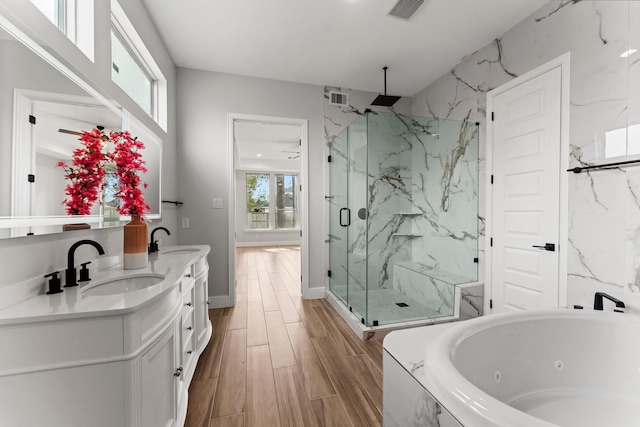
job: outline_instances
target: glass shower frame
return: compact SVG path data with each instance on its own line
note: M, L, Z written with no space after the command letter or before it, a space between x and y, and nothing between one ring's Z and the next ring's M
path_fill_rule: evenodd
M368 113L360 116L331 142L329 213L330 229L330 290L366 327L452 315L455 284L477 281L477 263L469 267L469 260L477 261L477 235L478 135L476 123L436 119L389 113ZM447 192L465 180L470 199L464 209L450 202L457 196ZM463 263L449 262L446 258L462 255L456 239L469 239ZM436 179L428 174L428 167L445 160L451 162L440 165L444 173ZM437 204L442 213L438 219L443 223L431 228L426 222L433 221L432 206ZM443 247L442 261L430 259ZM465 232L456 234L457 223L464 223ZM448 212L451 208L459 210L461 214ZM452 235L448 242L441 234ZM429 198L437 193L437 203ZM423 201L413 200L422 197Z

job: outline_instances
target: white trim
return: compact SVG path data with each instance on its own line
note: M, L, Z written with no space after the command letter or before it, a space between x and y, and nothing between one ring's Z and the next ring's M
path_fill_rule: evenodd
M246 229L243 229L245 233L261 233L272 234L296 232L299 234L300 230L300 228L295 228L285 229L287 228L279 229L250 229L244 228Z
M291 240L289 241L268 241L246 242L237 242L236 245L238 247L253 247L276 246L296 246L301 244L300 240Z
M325 298L326 294L326 289L323 287L313 287L308 289L307 294L307 299L320 299Z
M229 274L228 279L228 306L234 306L236 299L236 227L235 214L236 194L235 161L234 150L235 146L234 125L236 118L236 114L230 113L228 116L227 137L228 143L227 142L229 192L228 201L228 267Z
M229 168L228 173L229 183L228 224L229 248L229 297L231 305L235 305L235 252L236 246L235 227L236 201L234 143L234 121L245 121L280 124L295 125L300 127L301 153L300 161L299 182L301 187L298 210L299 214L299 225L302 231L302 235L299 243L301 247L301 274L302 278L301 293L303 298L308 298L309 290L309 267L308 198L308 120L304 119L242 114L238 113L229 113L227 135L228 142L227 147Z
M151 111L150 117L166 132L168 123L168 86L167 81L159 67L140 36L117 0L111 0L111 7L112 25L116 30L119 35L126 39L125 43L133 52L135 56L142 64L141 64L151 76L154 82ZM111 76L111 66L109 73ZM129 97L131 96L123 90ZM139 108L144 111L142 107Z
M222 308L227 307L231 307L232 305L230 301L230 297L229 295L226 295L222 296L213 296L208 298L209 305L209 309Z
M541 75L559 66L561 70L561 101L560 157L559 232L558 253L559 261L558 302L559 306L567 306L567 254L568 232L568 175L565 171L569 166L569 136L570 114L570 51L492 90L487 93L486 104L486 113L488 119L493 111L493 98L523 83ZM493 172L493 124L491 120L486 119L486 150L485 154L486 168L485 186L486 190L485 207L485 285L484 314L490 314L489 302L492 297L493 286L491 274L492 256L490 241L492 234L492 194L491 176Z

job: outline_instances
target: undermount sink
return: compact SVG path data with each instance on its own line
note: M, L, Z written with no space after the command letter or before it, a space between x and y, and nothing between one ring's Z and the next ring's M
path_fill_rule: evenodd
M116 278L93 285L89 285L89 287L83 290L84 294L92 296L101 296L126 293L146 288L162 282L165 278L163 275L155 274L141 274L139 275L131 275L124 277Z
M158 253L161 254L187 254L197 252L201 249L193 248L175 248L177 249L162 250Z

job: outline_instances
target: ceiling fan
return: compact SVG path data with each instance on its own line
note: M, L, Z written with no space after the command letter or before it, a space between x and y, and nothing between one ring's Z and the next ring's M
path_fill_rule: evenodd
M57 132L67 134L78 136L82 136L83 132L76 131L65 129L59 128ZM100 125L96 125L96 128L102 131L105 127ZM104 139L102 140L108 140L108 138L105 134L102 138Z
M281 150L282 153L286 153L295 154L292 156L288 156L288 159L296 159L300 157L300 150L299 146L300 142L299 142L294 145L289 147L289 149L285 149Z

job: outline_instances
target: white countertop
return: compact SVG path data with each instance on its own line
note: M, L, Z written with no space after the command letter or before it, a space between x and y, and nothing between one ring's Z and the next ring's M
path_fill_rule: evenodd
M133 270L124 270L121 263L99 271L95 266L91 271L91 280L87 282L81 282L79 286L68 288L63 287L64 292L51 295L41 294L0 310L0 325L58 320L80 317L91 317L131 312L155 300L175 287L182 278L185 267L199 258L208 254L211 249L208 245L191 245L182 247L178 246L162 248L159 253L149 254L149 265L145 268ZM125 276L145 274L161 274L165 277L163 281L143 289L112 295L91 296L83 293L83 289L97 283L116 279ZM164 253L180 249L198 249L197 251Z

